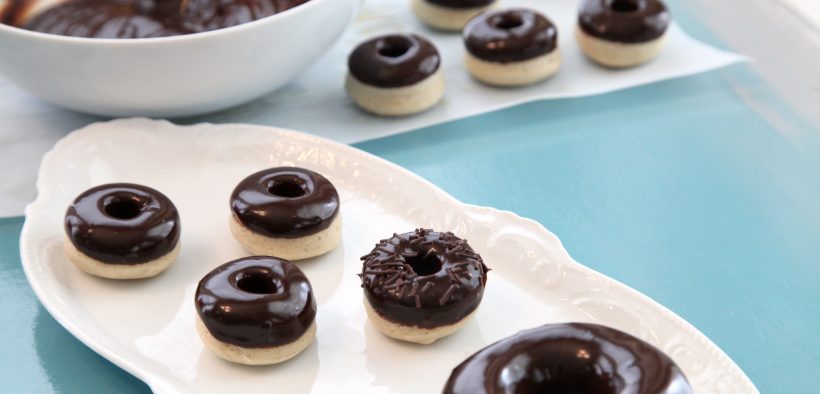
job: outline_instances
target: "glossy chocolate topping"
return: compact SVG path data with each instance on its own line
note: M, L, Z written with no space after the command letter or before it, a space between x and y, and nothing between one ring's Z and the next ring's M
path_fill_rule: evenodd
M579 26L585 33L598 38L610 41L626 43L640 43L657 39L665 33L671 21L671 17L664 3L659 0L585 0L581 7L579 15Z
M339 196L334 186L322 175L306 169L295 167L278 167L260 171L247 177L237 185L232 194L230 203L233 214L244 226L257 233L274 238L297 238L314 234L329 227L339 210Z
M27 14L28 14L35 3L31 0L6 0L5 3L0 2L0 23L13 26L18 26L23 23Z
M16 26L31 30L46 33L69 36L103 38L148 38L181 35L209 31L238 25L266 17L284 11L302 4L309 0L73 0L56 5L42 12L25 22L21 21Z
M469 53L477 58L487 61L503 63L528 60L551 52L556 49L558 36L557 29L549 19L537 12L526 9L507 9L505 10L491 11L481 14L470 21L465 28L463 34L465 45Z
M96 260L111 264L137 264L149 262L163 256L173 250L179 240L180 232L180 220L176 207L165 195L149 187L133 184L119 183L98 186L90 189L79 195L67 210L64 223L66 233L68 238L79 251Z
M495 343L477 352L454 369L443 391L446 394L518 394L541 393L659 394L692 394L693 390L676 364L667 356L649 344L628 334L604 326L592 324L571 323L547 325L524 331Z
M467 316L477 308L482 299L488 269L481 259L465 241L448 232L444 233L423 229L412 232L394 236L377 244L372 252L361 258L364 262L361 278L365 296L374 310L387 319L404 325L429 328L452 324Z
M430 3L449 8L474 8L483 7L487 6L496 2L498 0L424 0Z
M231 261L211 271L200 281L195 294L195 303L198 315L210 333L220 341L247 348L256 348L278 346L290 343L301 337L313 323L316 315L316 303L309 280L296 265L285 260L266 256L254 256Z
M383 88L391 88L407 86L420 82L436 72L439 68L441 61L439 53L432 43L418 35L393 34L374 38L359 45L349 56L348 63L350 74L362 83Z

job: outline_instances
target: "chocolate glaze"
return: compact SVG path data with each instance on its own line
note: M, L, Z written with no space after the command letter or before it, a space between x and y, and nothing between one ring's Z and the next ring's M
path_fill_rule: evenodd
M664 3L659 0L585 0L581 7L578 19L580 29L587 34L605 40L626 43L640 43L657 39L665 33L671 21L671 17Z
M411 34L392 34L374 38L360 44L349 56L348 63L350 74L362 83L378 87L387 88L401 87L415 84L427 78L439 69L441 61L439 53L432 43L419 35Z
M295 167L278 167L260 171L249 176L238 184L232 193L230 204L234 217L250 230L263 235L276 238L297 238L314 234L329 227L339 210L339 196L334 186L322 175L306 169Z
M477 308L482 299L488 269L481 259L465 241L448 232L438 232L419 228L414 232L397 235L379 242L371 253L361 258L364 262L360 276L366 299L375 311L387 319L401 324L425 328L432 328L455 323L468 315Z
M498 0L423 0L443 7L450 8L472 8L485 7L492 4Z
M481 14L470 21L464 29L463 36L466 48L470 54L482 60L503 63L528 60L551 52L557 48L558 40L557 30L553 23L540 13L526 9L504 9L506 10L491 11Z
M667 356L649 344L628 334L604 326L593 324L570 323L548 325L524 331L495 343L477 352L454 369L442 393L447 394L471 394L494 393L515 394L538 393L584 393L617 394L621 393L644 394L692 394L693 390L676 364Z
M180 220L176 207L165 195L151 188L140 185L124 183L99 185L79 195L67 210L64 225L68 238L79 251L94 259L105 263L130 265L149 262L163 256L173 250L179 240L180 232Z
M198 315L210 333L220 341L247 348L258 348L279 346L293 342L302 336L314 321L316 314L316 304L311 285L305 275L296 265L285 260L267 256L252 256L231 261L211 271L200 281L195 294L195 303Z
M27 21L18 21L15 25L32 31L69 36L103 38L146 38L172 36L209 31L233 26L259 19L284 11L302 4L309 0L74 0L51 7ZM24 1L17 0L16 3L26 3L32 0Z
M13 26L18 26L23 23L27 14L29 13L34 3L30 0L6 0L5 4L0 7L0 23Z

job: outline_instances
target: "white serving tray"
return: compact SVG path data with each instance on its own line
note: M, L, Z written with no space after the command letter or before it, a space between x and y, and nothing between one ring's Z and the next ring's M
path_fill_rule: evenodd
M548 323L572 321L598 322L629 332L664 350L681 366L698 393L757 393L751 381L722 351L687 322L636 291L585 267L571 259L557 238L538 223L507 212L463 204L425 180L393 164L353 148L310 135L260 126L206 124L182 127L165 122L136 119L94 124L63 138L45 158L40 169L37 200L27 207L20 254L28 280L43 305L64 327L92 349L138 377L159 393L243 393L266 392L295 393L439 393L452 368L466 357L490 343L524 329ZM300 356L280 366L246 367L222 361L204 349L195 331L193 294L198 280L214 267L246 254L228 232L228 196L237 182L255 170L278 165L296 165L322 172L338 187L342 199L343 245L325 256L299 263L313 284L319 307L317 340ZM366 319L358 276L361 257L381 238L418 227L449 230L468 240L491 268L484 300L475 319L457 333L428 347L403 343L382 336ZM82 273L61 255L62 220L66 207L77 194L94 185L115 181L143 183L161 190L177 204L182 220L182 252L177 262L158 278L129 282L102 280Z

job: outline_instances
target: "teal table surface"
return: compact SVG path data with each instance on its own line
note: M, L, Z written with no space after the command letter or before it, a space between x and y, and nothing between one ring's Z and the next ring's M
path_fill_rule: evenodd
M719 71L589 98L538 102L357 145L361 149L395 162L428 179L464 202L509 210L538 221L559 236L575 259L647 294L695 325L730 355L764 393L817 393L820 363L820 130L795 115L746 64ZM23 218L0 219L0 308L6 316L0 320L0 392L121 393L148 392L147 386L99 356L71 336L40 306L25 280L19 261L18 240ZM702 39L720 45L699 22L684 10L676 14L682 26Z

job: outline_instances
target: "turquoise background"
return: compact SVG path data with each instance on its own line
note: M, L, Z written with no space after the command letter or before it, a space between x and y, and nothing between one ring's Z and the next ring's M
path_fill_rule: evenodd
M559 236L575 259L635 288L662 303L702 330L742 367L763 393L796 393L819 392L816 376L820 369L820 195L820 131L799 118L744 64L719 71L589 98L538 102L356 145L425 177L464 202L510 210L538 221ZM0 320L0 392L147 392L147 386L83 346L52 319L33 296L20 267L18 241L23 218L0 219L0 308L7 317ZM686 30L704 41L721 46L688 10L676 8L675 15Z

